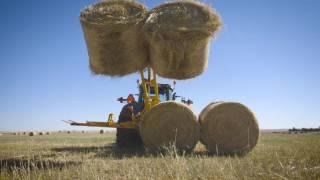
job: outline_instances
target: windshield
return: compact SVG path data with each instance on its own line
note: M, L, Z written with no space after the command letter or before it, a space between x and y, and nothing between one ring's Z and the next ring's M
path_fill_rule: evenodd
M172 94L173 94L173 90L171 88L163 86L160 85L159 88L159 97L161 102L171 100L173 99ZM139 88L140 91L139 102L142 102L143 100L142 93L143 95L143 89L141 85ZM148 91L149 95L153 96L155 95L155 91L154 87L150 87L150 90Z

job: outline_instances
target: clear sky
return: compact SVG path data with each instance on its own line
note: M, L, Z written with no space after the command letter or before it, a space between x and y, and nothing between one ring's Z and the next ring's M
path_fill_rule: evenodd
M213 41L210 53L209 66L205 73L191 80L177 81L176 90L179 94L194 100L193 108L198 114L209 102L217 100L238 101L243 103L254 111L262 128L320 127L320 0L205 0L204 2L214 7L222 17L224 25L217 38ZM130 93L137 93L136 82L140 75L136 74L121 78L112 78L92 75L89 70L87 52L78 16L81 9L86 6L97 1L93 0L12 0L1 2L0 9L0 117L0 131L33 130L84 129L79 127L71 127L61 122L62 119L72 119L81 121L90 120L105 120L108 113L113 112L118 114L122 106L116 99L121 96L125 97ZM150 8L156 6L164 1L141 0ZM167 80L161 79L165 82L172 82Z

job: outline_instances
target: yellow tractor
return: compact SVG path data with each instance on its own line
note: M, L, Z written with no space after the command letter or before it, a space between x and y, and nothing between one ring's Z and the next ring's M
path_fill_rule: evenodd
M64 122L68 123L74 126L83 126L117 128L116 143L119 147L129 147L142 146L143 144L139 132L139 127L143 113L149 110L161 102L170 101L174 101L181 96L177 96L175 92L173 87L169 84L162 84L157 82L157 77L156 72L151 69L152 68L147 68L147 78L143 70L139 72L141 76L141 83L138 79L138 84L139 94L135 94L139 97L137 101L131 93L126 99L122 97L116 99L121 103L127 103L123 107L118 118L118 122L114 120L114 114L112 113L108 114L106 122L88 121L83 123L70 120ZM181 97L181 103L188 105L194 104L192 100ZM175 86L175 80L174 83Z

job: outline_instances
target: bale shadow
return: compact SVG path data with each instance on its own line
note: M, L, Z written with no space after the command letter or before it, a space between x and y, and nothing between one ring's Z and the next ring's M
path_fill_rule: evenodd
M10 171L17 170L40 170L57 169L61 170L66 167L73 166L81 164L81 162L71 161L66 161L66 162L47 160L31 159L27 159L19 158L21 159L15 158L10 158L8 159L0 159L0 170L4 170L5 169Z
M61 147L53 148L50 150L57 152L61 152L78 153L88 153L95 152L99 151L105 147L97 146L87 146L89 147L81 146L73 146L69 147L69 146L67 147Z
M141 157L146 156L146 152L144 148L142 147L121 148L115 145L114 146L110 146L104 147L103 151L100 151L96 153L95 157L102 158L115 158L119 159L135 157Z

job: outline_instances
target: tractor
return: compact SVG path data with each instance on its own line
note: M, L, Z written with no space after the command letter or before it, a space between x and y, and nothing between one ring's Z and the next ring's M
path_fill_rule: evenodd
M142 114L148 110L155 106L161 102L171 101L175 101L179 98L181 99L181 103L185 104L188 106L193 105L193 101L184 97L178 96L174 91L175 81L173 82L173 86L169 84L162 84L157 82L157 76L155 71L150 68L146 68L147 74L146 78L143 70L140 71L141 81L137 80L139 94L129 94L127 98L120 97L116 100L121 103L125 103L120 112L117 123L114 119L114 113L109 113L107 121L103 122L89 121L83 123L74 121L73 120L63 121L73 126L105 127L114 128L117 130L116 137L116 143L118 147L137 147L144 146L138 130L141 119ZM136 99L134 96L137 96L137 101Z

